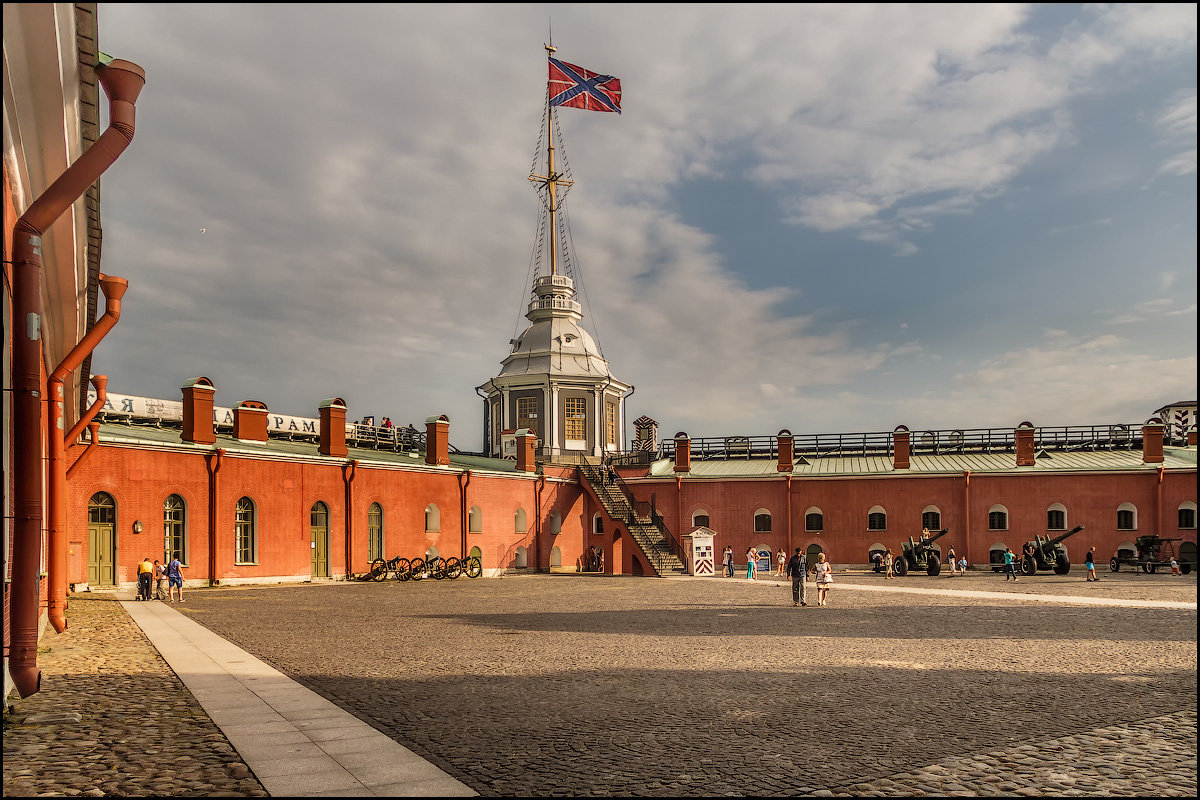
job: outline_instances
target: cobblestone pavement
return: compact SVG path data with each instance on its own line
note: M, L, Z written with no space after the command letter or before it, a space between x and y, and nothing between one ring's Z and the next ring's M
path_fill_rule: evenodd
M4 796L267 796L264 790L219 730L116 601L75 597L69 602L67 631L60 635L51 631L43 638L38 661L42 672L42 690L27 699L16 701L14 718L5 720L3 740ZM44 714L61 721L36 722ZM79 720L62 716L77 713Z
M1193 795L1196 784L1196 611L1105 607L832 589L829 607L792 608L789 587L772 581L699 581L533 575L490 580L193 590L182 611L370 723L485 795L793 795L798 794ZM1149 577L1157 583L1117 580L1104 594L1195 601L1195 578ZM1004 581L974 574L957 585L991 589ZM910 587L932 579L939 589L957 582L919 577L895 582ZM1070 595L1098 587L1080 578L1068 585Z

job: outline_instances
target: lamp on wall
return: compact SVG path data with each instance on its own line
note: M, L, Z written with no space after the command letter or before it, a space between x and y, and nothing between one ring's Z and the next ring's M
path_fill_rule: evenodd
M135 520L132 525L132 529L135 534L140 534L143 530L143 524L139 520Z

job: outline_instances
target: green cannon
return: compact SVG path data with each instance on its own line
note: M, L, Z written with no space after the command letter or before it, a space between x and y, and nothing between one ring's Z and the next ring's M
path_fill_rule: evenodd
M940 574L941 568L941 560L939 552L933 548L932 543L949 532L947 527L927 537L923 536L917 540L910 537L906 542L901 543L902 553L894 559L894 571L897 576L905 576L910 569L924 569L928 575L933 576Z
M1135 544L1137 551L1136 558L1124 554L1129 551L1119 551L1110 562L1110 571L1117 572L1121 565L1133 566L1135 572L1140 568L1143 572L1153 574L1160 567L1169 568L1172 560L1176 557L1172 543L1182 541L1182 538L1166 538L1155 535L1136 536ZM1190 574L1193 563L1180 560L1178 562L1182 574Z
M1035 535L1035 540L1027 543L1033 554L1025 556L1021 564L1022 574L1029 576L1040 570L1045 571L1052 571L1056 574L1063 575L1069 573L1071 565L1065 549L1059 549L1059 545L1065 540L1084 529L1084 525L1079 525L1069 531L1054 537Z

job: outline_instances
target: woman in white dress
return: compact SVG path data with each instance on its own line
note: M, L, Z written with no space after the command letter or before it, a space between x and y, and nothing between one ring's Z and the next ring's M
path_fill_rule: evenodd
M816 577L816 583L818 595L818 606L822 606L827 605L827 593L829 586L833 583L832 572L832 565L826 561L826 557L824 553L820 553L814 569Z

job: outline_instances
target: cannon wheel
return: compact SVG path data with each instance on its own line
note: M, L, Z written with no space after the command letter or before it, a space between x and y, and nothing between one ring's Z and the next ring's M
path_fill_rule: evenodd
M1071 564L1066 554L1062 552L1057 554L1057 558L1054 570L1055 574L1062 575L1068 574L1071 568Z
M1035 559L1031 557L1023 560L1021 566L1022 575L1029 576L1035 575L1037 571L1037 563Z
M936 576L940 574L942 565L940 559L936 553L931 553L928 558L926 569L927 575L932 576Z
M908 571L908 563L906 558L902 556L898 556L894 558L893 570L896 575L902 577L906 575Z
M446 577L452 580L457 578L462 574L463 566L459 559L455 557L452 557L446 560Z
M385 579L387 575L386 561L380 557L371 562L368 577L375 581L381 581Z
M1158 565L1154 563L1150 563L1146 565L1146 571L1150 574L1154 574L1157 570Z
M1183 575L1187 575L1190 574L1192 568L1192 564L1188 562L1181 562L1180 565L1180 570Z
M409 574L414 581L420 581L425 577L426 567L425 559L421 558L412 559Z
M1109 563L1109 568L1111 572L1118 572L1120 568L1120 561L1116 558L1112 558Z
M393 573L398 581L403 582L409 580L411 576L410 572L411 562L406 558L397 558Z

